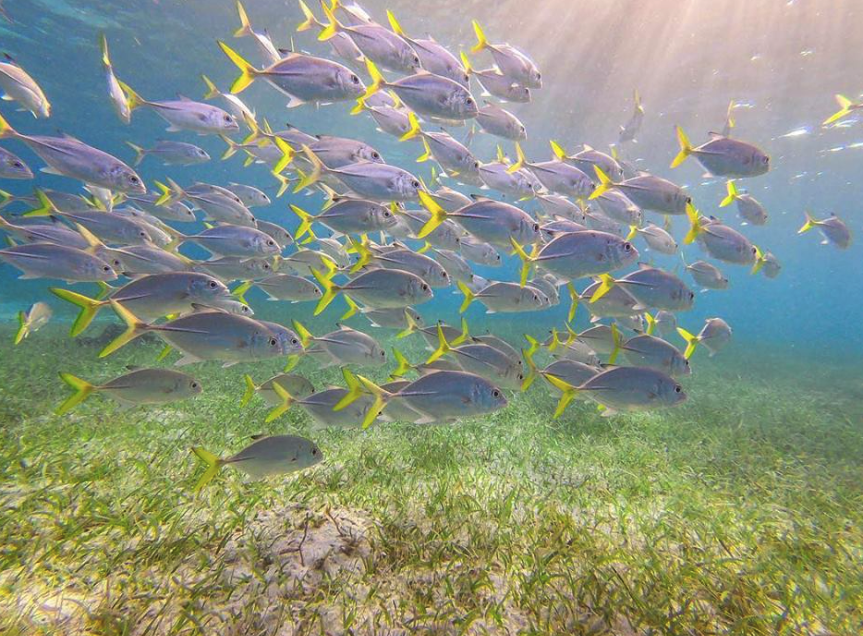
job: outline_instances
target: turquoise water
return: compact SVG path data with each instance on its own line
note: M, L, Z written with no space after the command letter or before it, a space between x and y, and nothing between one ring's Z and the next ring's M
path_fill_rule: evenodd
M317 427L298 408L272 423L260 398L240 408L245 372L259 382L282 370L281 359L223 369L215 361L187 367L207 388L196 401L128 411L97 395L64 419L52 411L70 392L55 375L62 370L103 382L137 364L170 368L172 358L154 364L161 343L138 343L101 362L102 327L120 324L107 308L78 342L67 337L75 309L47 292L60 280L20 280L18 270L0 262L0 413L3 507L0 540L0 615L15 633L165 633L404 633L420 624L440 633L607 633L851 634L863 631L863 593L853 567L862 552L861 365L863 115L852 113L833 127L820 124L836 110L835 93L860 101L859 69L863 67L863 8L853 1L609 2L563 0L482 2L366 0L362 6L384 25L390 8L410 36L431 35L456 55L476 42L470 20L477 19L493 42L510 42L531 56L544 75L529 104L505 104L528 128L522 147L531 160L551 159L550 139L574 153L583 143L607 152L631 114L636 90L646 111L637 142L622 145L623 156L635 166L684 186L702 215L716 214L782 263L777 279L707 258L697 244L683 246L687 217L669 219L680 248L674 255L660 255L635 238L643 261L677 274L697 293L693 309L677 314L678 324L696 334L706 318L721 317L734 329L730 344L713 358L697 350L692 375L681 380L690 399L682 407L606 420L580 400L554 420L557 395L538 379L528 393L508 391L509 407L487 417L434 427L379 423L369 431ZM237 72L215 43L221 39L258 66L262 58L251 39L231 37L238 24L236 4L227 0L5 0L11 23L0 19L0 45L37 81L52 104L51 119L37 119L0 101L0 113L21 134L70 134L131 164L135 154L125 142L151 147L159 138L195 143L213 158L198 166L168 167L150 156L136 169L152 193L155 181L243 183L268 192L273 204L252 209L257 218L297 229L290 203L316 214L324 200L320 192L275 196L278 184L262 164L243 168L241 156L219 160L226 146L218 137L169 132L157 114L143 108L124 126L109 104L97 38L107 35L115 73L147 99L203 98L203 73L226 92ZM349 115L353 102L285 109L287 98L261 80L240 95L262 122L367 141L390 162L432 183L431 163L416 163L421 147L378 132L368 114ZM771 156L770 173L737 182L769 211L766 226L742 224L734 206L720 209L726 180L706 175L694 158L671 170L679 125L696 146L723 127L729 101L735 101L733 137L755 144ZM222 456L241 450L251 435L287 433L313 438L327 457L323 465L296 477L252 483L226 470L200 499L191 494L201 470L187 451L200 444ZM563 331L571 303L563 286L560 304L540 312L489 315L477 301L464 313L473 334L495 333L521 349L525 332L542 340L553 327ZM245 5L255 29L266 29L277 46L331 58L330 46L294 29L303 17L295 1L249 0ZM340 298L318 317L312 303L269 302L254 289L248 296L256 317L288 325L297 318L317 335L334 329L346 307ZM329 541L309 533L309 523L341 538L347 559L330 570L293 562L272 546L278 538ZM806 210L817 218L838 214L853 234L848 250L822 244L818 232L798 234ZM426 323L459 324L462 295L451 286L417 308ZM15 314L42 300L54 311L52 323L13 349ZM356 316L346 322L419 363L428 353L417 335L402 340ZM36 187L84 194L79 181L38 172L34 180L0 180L0 188L18 197ZM682 266L685 261L712 260L731 281L728 290L700 292ZM305 358L296 369L318 388L345 384L338 370ZM248 581L272 583L272 563L312 573L308 589L279 581L267 594ZM474 273L491 280L518 281L520 260L501 249L501 267L473 266ZM469 146L480 161L493 161L498 143L514 159L514 143L477 131ZM444 183L463 192L493 195L536 215L540 206L449 179ZM1 141L37 172L43 162L19 141ZM395 365L386 368L356 370L382 383ZM16 202L1 210L10 221L29 208ZM578 332L591 326L581 306L572 327ZM363 536L345 540L333 516ZM471 124L446 129L458 140L466 140ZM491 66L490 55L470 54L478 69ZM175 226L188 235L204 228L200 222ZM95 285L78 284L74 290L95 296ZM196 246L184 246L190 258L206 258ZM648 211L645 219L661 225L664 217Z

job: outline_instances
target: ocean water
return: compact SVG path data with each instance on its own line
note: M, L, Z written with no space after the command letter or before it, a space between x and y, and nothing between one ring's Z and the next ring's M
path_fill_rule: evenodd
M125 409L97 394L63 417L53 411L70 393L56 373L71 372L97 384L140 364L168 368L177 355L156 363L160 342L139 342L102 361L103 327L121 324L106 308L81 338L68 337L74 309L47 291L62 280L20 280L18 270L0 263L0 420L3 466L0 470L0 626L15 634L242 634L371 633L863 634L863 495L862 232L863 121L854 112L833 127L820 124L836 110L835 93L860 101L859 69L863 67L863 6L851 0L612 2L566 0L426 3L366 0L362 7L384 25L390 8L410 36L431 35L456 55L476 42L470 20L477 19L492 42L510 42L533 58L544 79L528 104L505 104L527 127L523 150L530 160L550 160L549 139L573 153L585 143L607 152L632 111L637 90L646 114L636 142L618 145L634 166L685 186L702 215L716 215L778 258L783 268L777 279L707 258L697 244L683 245L688 219L672 217L670 230L682 247L675 255L657 254L635 238L642 260L678 275L697 292L693 309L677 314L678 324L695 334L709 317L722 317L734 329L730 344L712 358L700 347L682 384L690 398L678 408L605 418L580 399L554 419L557 396L539 378L527 392L507 391L509 406L490 415L434 426L376 422L369 430L316 427L297 406L272 423L260 398L241 408L246 372L258 383L280 371L283 362L270 360L223 369L213 361L186 367L206 388L193 402ZM151 189L155 180L253 185L270 194L272 205L252 209L256 217L296 230L290 203L316 214L324 201L320 192L275 196L277 184L266 167L219 159L226 146L217 136L166 132L166 123L148 108L134 112L130 126L119 122L108 100L97 38L107 35L115 73L147 99L203 98L203 73L226 92L237 71L215 43L221 39L257 65L261 58L251 39L231 37L239 25L236 4L227 0L5 0L10 22L0 19L0 45L39 83L53 106L50 119L36 119L4 100L0 112L21 134L69 134L130 163L135 156L125 141L148 147L161 138L195 143L214 158L200 165L168 168L150 156L136 169ZM350 116L351 102L286 109L286 97L259 79L240 96L262 122L368 141L387 159L431 183L431 162L416 163L421 145L382 134L368 115ZM720 209L726 180L707 175L693 157L672 171L679 125L696 146L723 128L730 99L735 101L733 137L755 144L771 156L770 173L737 182L770 213L765 226L743 225L734 205ZM249 445L251 435L288 433L311 438L325 454L324 463L301 473L254 482L227 468L198 496L192 490L203 469L187 451L196 445L225 457ZM489 315L476 301L464 315L473 334L495 333L519 348L565 325L570 302L563 286L560 305L538 312ZM328 45L294 29L303 16L294 1L248 0L245 5L254 28L266 30L278 47L333 58ZM317 336L335 328L346 306L340 298L318 317L312 303L269 302L254 289L248 296L256 317L288 325L297 318ZM400 339L357 316L345 323L375 337L390 354L387 368L352 368L380 383L394 367L393 346L417 363L429 354L418 335ZM816 231L798 235L806 210L817 218L840 215L854 237L848 250L824 244ZM459 324L462 295L452 286L417 308L426 323ZM728 290L701 292L683 268L681 256L717 263L730 281ZM41 299L55 311L49 325L13 347L16 314ZM80 181L38 172L34 180L1 180L0 188L21 197L38 187L83 194ZM296 370L320 389L345 383L338 370L303 358ZM518 281L520 260L502 249L501 267L474 266L473 272L491 280ZM469 145L479 161L493 161L498 143L514 159L514 144L479 131ZM461 191L499 197L536 216L539 205L450 180L444 183ZM1 141L36 171L45 164L19 141ZM492 66L488 52L469 54L478 69ZM460 141L468 136L471 122L446 129ZM572 327L578 332L591 326L581 306ZM1 210L7 220L28 209L17 202ZM95 296L96 286L78 283L72 289ZM205 251L183 247L189 258L206 258Z

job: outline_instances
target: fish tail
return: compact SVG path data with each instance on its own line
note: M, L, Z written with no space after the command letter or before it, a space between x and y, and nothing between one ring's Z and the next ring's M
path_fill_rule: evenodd
M95 386L71 374L61 372L59 375L62 380L76 392L64 401L55 411L56 415L63 415L82 402L94 391Z
M559 160L564 161L568 159L568 155L559 143L554 140L550 140L550 144L554 154Z
M342 374L347 386L347 393L332 408L333 412L342 410L354 402L362 395L363 391L362 385L355 375L346 367L342 367Z
M460 57L466 74L472 74L474 70L467 55L462 51L460 51Z
M525 333L525 337L530 344L530 347L526 349L522 349L522 353L528 368L528 374L525 376L520 388L522 392L526 391L534 382L538 371L538 369L533 359L533 355L539 347L539 342Z
M133 149L136 154L133 162L133 166L137 167L143 160L146 155L146 150L142 147L128 141L124 142L131 148Z
M128 106L130 111L132 111L143 106L148 105L148 102L132 89L128 84L123 81L118 79L118 83L126 96Z
M357 262L351 267L350 272L352 274L357 272L367 265L371 260L373 255L369 247L369 240L367 234L362 234L359 242L349 236L349 240L353 249L359 256Z
M312 185L320 179L325 169L324 165L316 154L307 146L303 144L302 148L304 153L313 166L313 170L308 174L303 174L301 179L294 189L295 194Z
M207 466L206 470L199 480L194 488L196 494L202 490L218 473L222 465L222 461L215 455L207 451L201 447L193 447L191 450L196 457Z
M23 311L19 311L17 316L19 324L19 328L16 332L14 343L16 345L20 344L27 336L28 338L30 332L27 320L27 314Z
M0 116L0 139L9 138L16 138L21 136L8 122L1 114Z
M305 349L312 341L314 337L303 324L298 321L295 318L292 322L294 329L300 337L301 343Z
M370 59L366 58L366 64L368 72L372 79L372 84L367 89L365 93L362 97L362 99L367 99L387 84L381 73L375 64Z
M225 143L227 147L223 154L221 155L220 159L224 161L233 156L237 151L241 149L241 145L236 142L232 139L224 135L220 135L220 137Z
M292 146L286 141L279 136L274 137L275 144L282 153L282 156L272 169L273 174L278 175L292 162L296 154L296 153Z
M727 110L726 121L726 128L729 132L736 127L736 123L734 117L733 112L736 106L735 102L732 98L729 103Z
M699 338L679 326L677 329L679 335L686 341L687 345L684 354L684 358L688 360L693 354L699 342Z
M34 217L51 216L57 213L58 210L54 204L42 189L36 188L34 192L36 198L39 206L26 212L21 216L25 217Z
M250 132L248 136L243 139L241 143L244 145L257 141L262 134L257 122L254 116L247 112L243 112L243 119ZM266 118L263 119L264 131L263 136L268 137L272 135L272 131Z
M510 174L514 173L521 169L527 162L524 154L519 142L516 141L515 144L516 153L517 157L517 161L507 168L507 173Z
M322 7L328 22L318 36L318 41L324 41L333 37L343 28L334 13L334 7L330 7L323 3L322 2Z
M400 137L398 141L406 141L414 138L417 136L422 134L418 118L414 112L410 112L408 115L410 126L409 130Z
M629 242L633 240L637 235L639 229L637 225L629 225L629 231L625 239L625 240Z
M170 187L159 181L155 181L155 185L162 191L162 193L159 198L155 201L155 205L161 206L169 204L175 198L174 193Z
M340 317L340 321L344 321L356 315L360 309L357 303L347 295L343 293L343 297L348 307L347 311Z
M275 174L273 175L279 182L279 188L276 194L276 198L280 198L289 188L291 183L290 178L285 175L281 174Z
M398 378L402 377L414 367L399 350L393 347L393 355L398 364L397 367L390 376L392 378Z
M533 260L533 257L527 254L524 250L522 246L518 244L516 240L512 237L509 238L514 250L513 254L517 254L522 261L522 264L520 282L521 287L525 286L529 275Z
M249 403L257 389L257 387L254 382L250 375L244 374L245 390L240 402L240 405L243 407Z
M453 345L458 345L466 341L470 338L469 327L466 318L462 317L461 320L461 334L450 343Z
M0 209L2 209L8 205L9 203L15 199L15 195L4 190L0 190Z
M594 165L594 170L599 180L599 184L595 188L588 198L590 200L596 199L610 189L615 185L608 175L597 165Z
M849 114L852 106L852 101L846 97L838 93L835 98L840 108L840 110L836 112L824 121L822 125L829 125L843 118Z
M369 391L374 397L374 401L367 413L361 427L365 430L382 414L388 403L394 394L389 392L363 376L358 376L359 380L368 392Z
M319 22L305 2L303 0L299 0L300 8L306 19L296 26L296 32L302 32L310 29L316 26L323 28L325 28L325 26Z
M579 297L577 292L572 282L567 283L567 288L571 301L570 308L568 313L567 322L570 323L573 321L576 315L579 303Z
M397 334L396 339L402 339L418 330L419 326L411 314L405 309L405 316L407 324L406 328ZM397 356L402 354L397 352Z
M459 313L464 313L475 299L475 294L467 286L464 282L458 280L457 286L464 296L464 300L460 306Z
M426 361L425 364L430 364L438 359L447 353L451 351L450 345L447 342L440 322L437 326L437 331L439 346L430 356Z
M314 268L310 268L315 278L324 289L324 293L321 299L318 303L313 314L316 316L323 312L329 304L333 301L341 289L332 282L331 278L323 274Z
M805 218L805 222L803 226L798 230L798 234L804 233L812 229L818 225L818 221L812 217L808 211L804 211Z
M239 285L232 291L232 295L238 299L241 303L248 305L245 295L251 288L254 284L253 281L245 281Z
M287 411L295 400L288 392L288 391L277 382L273 382L272 386L274 391L282 401L280 405L271 410L265 419L265 423L269 423L277 419Z
M419 162L425 162L431 159L432 157L431 149L425 137L421 137L422 145L423 143L424 150L423 154L418 157L416 161Z
M417 193L421 203L425 209L431 213L431 217L420 230L416 236L419 240L427 236L440 226L446 218L447 214L445 210L439 205L434 200L429 194L422 190Z
M719 207L725 207L729 205L739 197L735 182L732 180L727 181L727 195L720 203Z
M238 38L246 36L252 36L253 32L251 24L245 9L240 0L237 0L237 8L241 26L233 33L234 38Z
M589 302L594 303L608 293L615 284L613 277L608 274L601 274L599 277L600 281L600 285L594 292Z
M566 408L575 396L578 390L576 387L561 379L551 374L543 374L546 380L561 391L562 395L559 401L553 417L556 419L564 412Z
M477 20L473 20L472 25L477 39L477 43L471 48L471 53L477 53L488 47L488 42L483 30Z
M760 248L753 244L753 248L755 252L755 261L749 273L752 275L758 274L766 262L764 255Z
M103 64L108 70L112 69L112 65L109 54L108 45L107 39L104 33L100 33L100 46Z
M611 326L613 348L608 360L608 365L613 365L615 362L620 352L622 345L622 338L620 332L614 322Z
M647 324L646 335L651 335L655 331L656 325L656 319L648 312L644 312L643 316Z
M356 105L350 110L350 115L358 115L366 109L365 97L361 97L356 100Z
M555 351L561 344L558 333L556 328L552 328L552 340L548 347L548 351L551 352Z
M633 97L634 99L635 110L643 114L644 110L640 97L639 91L635 88Z
M208 89L203 98L207 100L212 99L221 95L221 93L212 81L206 75L202 74L201 77Z
M684 239L684 244L690 244L695 241L699 234L702 232L701 217L699 213L691 203L687 203L686 208L686 213L690 223L690 229Z
M391 10L387 10L387 17L393 32L401 37L405 37L405 32Z
M300 360L300 354L292 354L287 357L286 365L283 370L284 373L287 373L296 367Z
M308 232L311 233L311 226L314 221L315 217L295 205L291 204L290 207L296 216L298 216L301 222L296 231L293 239L298 240Z
M676 126L677 137L680 148L679 152L671 164L672 169L681 165L692 152L692 147L686 135L680 126Z
M241 92L247 88L254 80L259 73L257 69L249 63L224 42L218 41L219 46L229 59L237 66L240 71L239 77L235 80L230 89L231 94L236 94Z
M56 287L54 287L49 290L56 296L79 307L80 311L71 328L70 336L75 337L81 334L89 325L95 317L102 306L107 303L100 300L90 298L72 291Z
M141 321L129 310L116 301L110 299L110 303L116 314L123 320L127 327L123 334L122 334L108 344L99 354L98 358L103 358L118 350L150 329L151 326Z

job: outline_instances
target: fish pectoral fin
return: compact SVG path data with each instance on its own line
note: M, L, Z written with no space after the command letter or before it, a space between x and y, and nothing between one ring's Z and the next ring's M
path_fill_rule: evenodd
M184 353L183 357L175 363L175 366L185 366L191 364L197 363L202 361L202 359L198 357L188 353Z

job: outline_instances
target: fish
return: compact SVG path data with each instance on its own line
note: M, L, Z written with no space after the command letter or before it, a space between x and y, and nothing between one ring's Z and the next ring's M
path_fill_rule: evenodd
M264 291L267 295L269 300L294 302L317 301L322 297L322 291L315 283L305 278L290 274L274 274L265 278L249 283L249 286L254 286ZM240 294L244 291L239 288L234 291L234 295Z
M512 79L512 81L528 88L542 88L542 76L535 63L525 54L510 44L493 44L489 43L479 23L475 19L472 24L478 42L470 49L474 54L484 50L489 51L494 59L495 63L502 74Z
M551 161L536 163L529 163L526 159L520 145L516 142L517 161L508 168L508 172L515 172L523 167L531 171L545 188L550 192L578 199L582 199L590 195L594 188L593 181L578 168L557 159Z
M430 36L424 39L416 39L408 37L391 11L387 10L388 19L393 32L409 44L417 56L419 61L418 67L430 73L450 79L459 83L468 88L470 79L466 70L454 55Z
M762 258L763 264L761 270L765 276L772 279L777 277L781 271L781 264L776 256L768 250L763 253Z
M367 99L381 89L387 89L395 93L416 114L459 121L476 118L479 110L476 102L469 90L459 83L448 78L423 71L402 78L393 82L386 81L372 60L366 59L367 68L373 82L362 96Z
M236 194L224 188L203 184L197 184L185 189L169 178L167 185L157 181L156 185L163 193L156 201L156 205L170 205L181 199L185 199L198 208L204 211L208 218L214 221L255 228L256 222L254 215Z
M845 96L840 94L835 95L835 99L840 108L839 110L825 120L822 124L824 127L835 123L853 113L859 110L863 109L863 103L859 102L854 102Z
M14 344L18 345L25 339L45 325L51 318L53 313L49 305L44 302L40 301L33 304L25 311L18 312L18 320L19 326L14 339Z
M180 244L187 242L193 242L215 255L244 258L273 256L281 253L282 249L270 236L255 228L235 225L220 225L205 230L195 235L185 235L175 230L176 242Z
M736 125L733 112L736 107L736 104L734 100L731 100L728 105L726 113L726 120L721 133L722 137L730 137L732 131Z
M137 167L146 156L153 156L161 159L163 165L170 166L186 166L200 164L210 160L209 154L204 150L196 145L182 142L166 141L159 140L152 148L147 149L127 141L126 144L132 148L136 154L133 165Z
M257 386L250 375L244 375L246 390L240 402L241 406L246 406L256 393L262 397L267 404L274 407L279 406L283 401L274 388L274 383L278 385L296 399L302 399L315 393L314 387L309 380L301 376L294 374L281 373L270 378Z
M535 197L542 208L544 213L552 217L560 217L572 221L577 221L583 218L583 212L581 207L577 204L571 201L567 197L551 194L540 194Z
M465 174L475 179L479 178L479 169L480 163L469 149L445 132L425 132L421 130L419 123L414 113L409 113L410 129L399 139L403 141L419 137L423 144L425 153L418 158L418 162L426 161L433 157L444 170L451 176L461 176Z
M307 469L323 461L323 453L313 442L301 437L289 435L279 435L256 438L253 443L234 455L226 458L220 458L200 447L194 447L191 452L208 467L195 486L194 492L198 493L216 476L223 466L231 466L247 474L253 479L260 479L275 475L286 474Z
M218 41L219 46L226 55L240 70L240 74L231 87L231 93L237 94L243 91L257 78L262 78L290 98L288 108L300 106L306 103L319 104L358 99L366 93L366 87L356 73L341 64L325 59L298 53L292 53L262 69L258 69L247 62L224 42Z
M512 240L522 244L534 243L539 237L539 224L529 215L518 207L502 202L474 195L472 203L452 212L448 212L435 202L433 198L423 191L418 194L421 203L431 215L416 237L425 238L446 219L454 220L473 236L494 246L508 248Z
M185 354L175 365L181 366L207 360L223 361L225 367L241 362L250 362L288 355L278 337L267 327L252 318L217 310L197 311L158 325L143 322L116 300L111 300L110 305L126 325L126 330L99 352L100 359L110 355L145 333L154 333L169 345Z
M421 326L425 323L419 313L414 309L410 307L392 308L372 310L368 311L363 314L370 322L372 327L381 328L397 329L401 332L408 328L411 322Z
M697 147L692 146L680 126L676 128L680 151L671 164L671 168L675 168L682 164L689 156L694 156L710 175L741 178L758 176L769 172L769 156L754 145L736 139L732 139L712 132L709 141Z
M460 308L460 313L464 313L474 300L479 300L486 308L486 313L490 314L499 313L515 313L531 311L539 311L549 306L549 299L538 289L528 286L522 286L517 283L503 282L490 282L477 292L472 291L466 284L459 282L457 286L464 296L464 300Z
M629 293L638 300L641 305L669 311L685 311L691 309L694 301L695 295L682 280L672 273L642 263L637 270L617 280L606 274L600 275L601 284L596 290L591 298L591 302L602 297L613 285L624 285Z
M168 251L158 246L143 244L145 245L132 245L120 248L107 249L105 253L118 262L118 270L126 276L140 276L145 275L187 271L190 267L191 261L183 256Z
M109 154L88 145L70 136L56 137L25 135L18 132L0 115L0 139L15 139L24 143L50 167L42 170L79 180L114 191L133 194L146 194L146 186L134 170L118 159Z
M615 367L594 376L579 386L575 387L553 376L547 376L548 380L563 392L554 417L560 416L576 394L583 395L603 406L602 417L608 417L623 412L632 412L647 411L679 405L686 400L687 396L682 387L677 381L657 369L645 367Z
M674 313L664 310L658 310L656 314L648 319L648 327L647 334L650 335L655 331L664 338L667 338L676 333L677 333L677 320ZM649 317L651 314L645 313L645 317Z
M396 248L382 251L380 247L369 258L371 264L392 270L401 270L413 274L426 282L432 289L449 287L452 283L445 268L434 259L421 253L416 252L400 244L395 243ZM366 263L362 257L352 269L357 269L357 265ZM358 251L365 251L365 246L358 246Z
M357 114L363 110L367 111L376 122L380 131L398 138L400 138L411 130L411 123L409 117L410 112L399 108L382 106L373 106L368 104L368 100L361 99L358 106L359 110L355 113L352 110L352 114Z
M643 227L639 227L636 225L630 225L630 231L625 240L631 241L636 236L641 236L650 248L659 253L668 255L675 254L678 248L678 244L671 235L664 229L652 223L649 223Z
M647 367L659 370L669 376L674 377L691 374L691 369L687 358L675 347L664 340L651 335L642 334L629 339L624 342L617 347L632 367ZM616 352L612 352L612 359L616 357Z
M651 210L670 215L682 215L686 214L687 205L691 205L691 198L683 188L663 178L641 172L638 176L619 182L613 182L598 166L594 166L594 170L600 182L588 199L596 199L612 188L619 190L636 205L644 210Z
M294 243L294 238L287 229L278 224L256 218L255 222L256 228L269 236L280 246L284 249Z
M235 117L222 109L207 103L194 101L182 95L176 100L152 101L144 99L127 84L121 81L120 85L128 98L130 111L145 107L150 108L166 121L169 125L167 132L191 131L200 135L217 134L224 134L239 131L239 125Z
M183 271L142 276L113 291L105 299L95 299L61 288L50 288L51 292L56 296L79 307L80 311L71 329L70 336L76 337L85 330L103 307L111 306L115 303L122 303L127 310L146 321L153 321L166 315L183 313L191 311L194 305L218 308L224 308L226 304L234 299L227 287L221 282L209 275Z
M273 64L282 58L282 56L268 34L264 31L255 30L252 25L245 9L240 0L237 0L236 5L241 25L233 34L234 38L249 37L253 39L266 63Z
M255 187L234 182L230 182L227 189L234 193L246 207L250 208L254 207L270 205L272 202L269 196L261 190Z
M188 223L197 221L195 213L189 206L180 201L168 201L162 204L157 204L157 202L162 196L153 193L138 196L136 195L127 195L127 201L135 206L164 221L170 221ZM55 195L52 193L47 194L51 200L58 204Z
M460 240L460 245L462 253L466 259L478 264L490 267L497 267L501 265L501 258L500 254L494 246L487 242L478 240L471 235L467 235Z
M634 105L632 114L626 124L620 127L619 138L619 143L622 144L626 142L636 142L636 138L641 129L645 115L645 111L641 102L639 93L636 89L634 93Z
M747 222L756 225L765 225L768 219L768 214L764 207L753 197L747 193L740 193L732 179L727 182L727 196L720 202L720 207L725 207L729 205L733 202L736 202L739 215Z
M107 39L104 33L100 33L100 44L103 66L104 66L109 99L114 110L121 122L128 125L131 121L132 110L129 98L122 87L114 72L112 63L110 58Z
M48 243L66 246L86 251L92 247L87 239L78 232L61 223L39 224L31 223L16 225L0 217L0 229L24 243Z
M299 335L307 354L322 363L324 368L329 366L336 365L354 364L362 366L382 366L387 362L386 352L371 336L343 325L337 330L318 337L313 336L299 321L294 320L292 324Z
M487 344L470 340L463 344L451 347L447 340L439 323L437 327L438 341L438 348L430 355L425 364L431 364L444 355L449 355L453 357L461 368L468 372L484 377L498 386L508 389L519 390L524 379L521 362L518 356L514 359L499 349Z
M134 368L129 372L102 384L94 384L68 373L60 373L60 378L76 392L65 400L54 412L58 415L64 415L96 392L119 403L124 408L150 404L165 404L191 398L202 393L202 385L197 379L187 374L173 370L153 368Z
M312 236L311 227L313 223L319 223L336 232L343 234L362 234L377 231L386 231L393 227L398 222L396 216L391 207L369 200L336 197L333 205L314 216L295 205L291 204L291 209L301 221L295 232L295 237L297 241L308 233Z
M607 154L597 150L584 143L581 151L573 155L568 155L558 142L551 140L550 144L555 155L559 160L569 163L580 169L584 173L589 175L594 174L594 170L593 166L597 166L601 169L613 180L619 180L623 178L624 174L623 169L615 158Z
M214 83L207 76L202 74L201 78L207 87L207 91L204 95L204 100L211 100L219 97L224 103L227 110L234 118L237 123L242 122L248 126L250 122L254 122L255 118L255 112L248 107L239 97L230 93L225 93L218 89Z
M617 190L608 190L594 200L607 217L617 222L630 226L634 225L642 226L644 218L643 211L621 192Z
M110 282L118 277L116 271L103 259L87 251L63 245L39 242L15 246L0 250L0 260L22 271L21 280L43 278L61 280L69 283L86 282Z
M530 88L517 84L509 77L501 73L495 68L484 70L474 69L466 55L463 51L461 57L464 72L468 78L471 76L475 77L486 93L503 101L519 103L527 103L531 101L531 93Z
M798 234L802 234L816 227L824 238L823 244L831 244L840 249L846 249L850 246L852 239L850 231L846 224L840 218L834 214L825 219L819 220L811 216L809 212L805 212L806 223L798 230Z
M760 249L741 233L712 217L705 219L699 215L697 211L690 206L689 215L691 227L683 243L690 243L697 239L700 246L712 257L727 263L746 265L753 265L752 273L757 273L763 263L763 257Z
M715 355L718 351L726 346L730 340L733 332L727 322L720 318L708 318L698 335L694 336L681 327L677 327L677 331L687 344L684 356L687 360L691 357L699 344L703 345L708 351L709 357Z
M495 136L514 141L523 140L527 138L526 127L515 115L491 102L486 100L483 108L479 109L475 116L477 123L483 131Z
M21 180L32 179L34 176L32 171L26 163L15 154L3 148L0 148L0 179L12 179Z
M706 289L728 289L729 281L716 266L702 260L699 260L689 264L684 261L684 268L691 274L694 281Z
M363 53L357 46L351 37L345 31L339 31L326 40L335 55L341 58L343 62L353 69L358 70L364 68L365 57ZM303 0L299 0L300 7L306 19L297 26L297 32L306 31L314 27L319 29L319 34L328 27L317 19ZM367 22L361 21L355 24L363 24ZM340 4L334 8L341 8Z
M0 88L4 93L2 99L8 101L16 101L24 109L30 112L36 118L49 118L51 114L51 105L40 86L10 55L4 53L4 58L0 63Z
M486 187L522 200L535 197L542 189L542 183L529 171L524 169L509 173L509 163L497 162L482 163L479 168L479 176Z
M358 301L366 307L377 309L401 308L426 302L434 296L429 284L415 274L399 269L383 269L370 269L341 285L334 284L331 279L314 269L313 275L325 291L315 310L315 315L319 315L332 301L338 293L348 296L351 300Z

